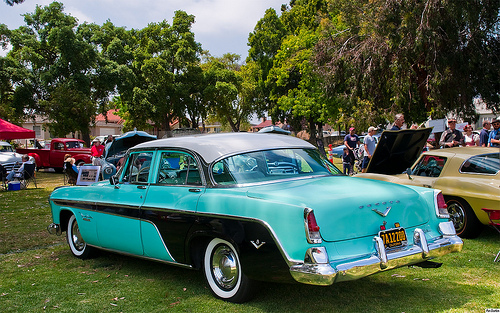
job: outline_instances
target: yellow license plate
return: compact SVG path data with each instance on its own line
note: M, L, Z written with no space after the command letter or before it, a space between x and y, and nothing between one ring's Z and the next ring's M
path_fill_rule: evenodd
M383 241L386 248L391 248L405 245L407 244L407 240L406 233L404 229L405 228L393 228L395 229L391 229L379 232L379 237L381 237Z

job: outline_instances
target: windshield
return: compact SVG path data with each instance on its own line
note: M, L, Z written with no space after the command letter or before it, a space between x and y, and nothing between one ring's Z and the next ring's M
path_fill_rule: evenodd
M255 183L285 179L315 176L320 176L336 174L341 174L340 170L335 167L315 149L276 149L242 154L229 157L218 162L213 165L212 170L213 177L216 183L222 185L229 185Z
M10 146L4 145L0 145L0 152L13 152L13 150L12 146L8 145Z

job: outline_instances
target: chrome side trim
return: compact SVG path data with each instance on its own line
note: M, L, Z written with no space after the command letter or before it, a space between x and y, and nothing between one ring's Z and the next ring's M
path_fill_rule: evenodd
M106 248L105 248L98 246L87 244L88 245L97 248L101 250L107 251L115 253L122 255L130 256L136 258L146 259L147 260L154 261L166 264L173 265L185 268L193 269L192 265L177 263L149 257L143 255L139 255L128 253L122 251Z
M269 230L274 241L285 261L290 266L296 264L302 263L302 260L296 259L292 259L285 249L274 230L266 221L251 217L244 217L218 213L211 213L190 211L186 211L178 209L157 208L153 207L145 206L138 207L134 206L130 206L108 203L95 202L61 199L49 199L59 206L76 209L78 209L77 204L90 205L107 205L117 207L122 207L141 210L154 210L162 212L167 212L180 213L193 216L225 218L243 221L250 221L258 223L262 225ZM86 211L98 212L102 214L115 215L111 213L99 211L93 208L85 208ZM144 221L143 219L138 218L139 220Z
M415 264L453 252L461 251L464 242L456 235L454 236L444 236L430 241L423 239L417 244L404 248L406 249L386 251L380 237L376 236L374 238L377 252L369 255L362 255L351 258L338 261L333 261L328 264L322 263L315 263L313 258L308 257L312 252L308 252L303 263L291 266L290 271L291 275L297 282L315 285L330 285L336 282L355 280L380 272L396 268ZM415 230L414 237L423 235L423 230Z

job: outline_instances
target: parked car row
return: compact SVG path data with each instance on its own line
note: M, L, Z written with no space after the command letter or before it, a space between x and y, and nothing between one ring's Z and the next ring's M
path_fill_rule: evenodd
M87 186L63 187L55 189L49 199L53 221L48 230L59 235L65 231L71 252L78 258L88 258L103 249L200 270L215 297L234 302L245 302L256 292L256 281L295 282L317 285L326 285L360 278L376 273L408 265L428 266L430 259L461 250L463 242L456 234L441 192L434 189L345 176L335 167L311 144L296 137L261 133L230 133L169 138L144 142L133 147L123 157L123 165L110 179ZM356 190L363 190L363 197L359 196Z

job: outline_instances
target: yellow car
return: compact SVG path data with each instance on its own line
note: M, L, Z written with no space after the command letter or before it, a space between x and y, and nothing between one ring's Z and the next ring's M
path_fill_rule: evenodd
M428 187L441 190L444 196L450 216L454 224L457 234L464 238L475 238L481 233L483 226L489 223L488 215L481 208L500 210L500 149L496 148L472 147L456 147L458 148L441 149L424 152L406 173L393 175L377 174L377 170L370 169L371 164L376 167L382 163L381 159L371 161L367 172L356 176L401 184Z

